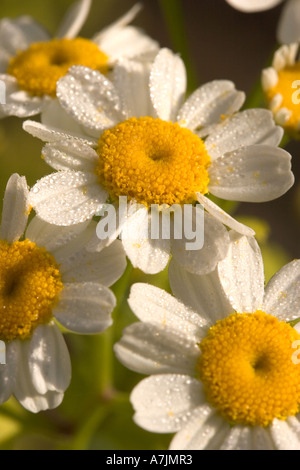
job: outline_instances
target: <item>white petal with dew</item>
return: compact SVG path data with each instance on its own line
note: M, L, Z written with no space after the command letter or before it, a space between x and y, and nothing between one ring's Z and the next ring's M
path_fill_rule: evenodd
M263 109L248 109L237 114L226 120L221 124L215 127L214 132L206 139L205 144L206 149L210 157L214 160L225 154L236 150L241 147L245 147L256 144L261 144L275 146L279 145L283 135L283 130L275 125L271 111Z
M179 109L183 102L186 89L186 72L184 64L181 58L173 53L169 50L164 48L160 50L155 59L151 69L150 80L150 93L153 106L158 117L163 120L168 121L175 121Z
M92 131L93 137L100 136L102 131L111 127L117 122L124 119L122 112L120 99L114 86L107 78L99 72L82 66L74 66L69 69L68 74L61 78L57 83L57 97L61 105L79 124L83 126L86 132Z
M163 290L149 284L137 283L132 286L128 302L130 307L136 316L142 321L162 325L168 325L177 330L182 334L186 335L188 339L198 342L201 340L204 334L202 327L206 325L206 321L197 313L196 313L179 301L174 297Z
M300 317L300 299L299 295L300 283L300 260L294 260L283 267L275 274L269 282L266 288L264 302L264 308L267 313L276 317L283 321L289 321L294 320Z
M202 275L198 275L190 273L177 263L173 257L169 267L169 281L173 294L186 305L206 319L208 323L213 324L217 321L229 315L232 311L232 307L222 288L217 269L208 274Z
M203 239L204 243L202 248L196 250L187 248L187 243L191 243L191 240L189 240L183 235L182 239L173 239L171 245L172 253L176 260L184 268L190 272L196 274L205 274L210 272L215 269L217 263L225 257L228 249L229 239L227 231L223 224L221 223L207 212L204 212L204 218ZM195 215L195 210L193 210L192 217L196 224ZM189 220L187 217L185 223ZM191 226L191 222L189 222L189 226Z
M153 115L149 93L145 93L148 87L150 69L150 65L141 63L136 61L122 60L117 63L114 68L114 84L118 92L126 118L134 117L149 116Z
M227 255L225 259L219 263L218 268L219 277L224 291L234 310L240 313L248 312L252 313L262 308L264 292L264 276L263 263L260 249L254 237L249 237L243 236L234 231L230 231L231 242L230 247Z
M42 152L43 157L46 163L56 170L66 170L85 171L92 173L95 171L98 159L98 155L94 149L80 141L73 139L67 139L67 140L49 143L44 146Z
M179 111L177 118L178 123L184 127L194 130L219 123L221 120L239 110L245 99L245 94L236 90L233 82L225 80L215 80L204 85L197 89L187 100Z
M92 218L95 213L101 209L107 198L107 193L98 183L96 175L79 172L69 171L61 171L47 176L38 181L31 190L30 195L30 202L39 217L49 223L66 226L81 223Z
M151 432L173 432L177 431L186 423L190 416L193 409L204 401L201 382L193 378L186 375L181 375L169 374L151 376L140 382L134 389L131 395L130 399L135 411L134 420L136 424Z
M102 332L112 324L111 314L116 304L116 300L114 295L110 289L97 283L88 282L84 283L79 283L65 284L61 294L59 303L54 310L54 314L56 318L63 326L71 331L83 334L94 334Z
M115 344L114 349L116 355L120 362L130 369L143 374L151 374L170 373L189 374L194 375L200 353L200 349L193 341L188 339L185 335L170 326L139 322L131 325L124 330L123 335L119 342Z
M0 228L0 238L6 240L10 243L17 241L23 234L26 226L29 214L29 192L25 176L21 177L17 174L13 174L10 178L7 184L3 203L2 218Z
M288 420L284 421L275 418L270 426L270 430L273 441L277 450L300 450L300 442L299 427L297 431L293 428Z
M43 395L50 391L64 392L69 386L71 378L71 365L69 353L66 344L58 327L53 323L46 325L41 325L36 328L31 338L28 353L29 369L33 385L38 393Z
M287 192L294 183L294 177L291 171L291 155L283 149L267 145L250 145L252 146L241 148L236 151L228 153L214 161L209 168L209 191L214 195L223 199L238 201L255 202L265 202L278 198Z
M58 226L48 223L44 221L37 216L35 216L31 221L24 236L41 247L45 247L48 251L53 253L59 248L69 243L78 236L78 234L85 230L89 223L89 220L79 224L66 227Z
M223 440L226 434L230 432L230 425L224 421L224 419L216 414L214 410L208 404L204 404L199 406L192 412L190 417L186 424L175 436L171 442L169 450L202 450L211 447L215 450L218 448L218 443Z
M150 231L150 224L151 216L149 210L144 206L140 206L127 220L126 230L123 226L122 235L122 241L126 254L135 268L138 268L144 272L150 274L154 274L160 272L166 267L169 260L170 252L170 241L161 238L157 239L152 239Z

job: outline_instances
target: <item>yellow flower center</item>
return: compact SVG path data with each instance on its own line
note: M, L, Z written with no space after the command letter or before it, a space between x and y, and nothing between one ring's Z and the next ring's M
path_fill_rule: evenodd
M206 151L203 141L189 130L182 128L176 123L167 122L149 117L142 117L129 119L104 132L99 140L98 149L99 160L96 172L101 183L114 199L120 196L125 196L147 206L154 204L177 204L192 203L195 199L195 192L206 193L209 180L207 169L210 163L210 158Z
M27 50L19 52L10 62L7 73L13 76L17 79L20 88L35 96L49 95L55 98L56 92L56 84L59 79L65 75L70 67L74 65L82 65L104 73L108 72L108 57L100 50L96 44L86 39L80 38L74 39L56 39L47 42L33 43Z
M293 96L296 90L291 86L295 80L299 80L300 76L300 61L291 66L288 66L278 72L278 82L276 86L267 91L267 99L269 103L275 95L280 94L282 98L282 102L278 108L287 108L291 113L290 117L284 126L285 127L290 130L293 131L297 130L300 119L300 104L294 103L293 100Z
M8 242L0 240L0 340L7 342L18 338L23 339L28 338L36 327L40 324L49 322L52 316L52 310L58 300L58 296L63 287L59 268L53 256L48 253L45 249L37 247L34 243L27 240L10 244Z
M221 414L229 422L235 424L267 426L274 418L283 419L294 415L299 411L300 399L300 367L292 361L292 343L300 337L296 330L286 323L280 321L274 317L263 312L259 311L251 314L233 314L225 319L218 322L210 329L205 339L201 342L200 347L202 353L199 363L199 373L208 400Z

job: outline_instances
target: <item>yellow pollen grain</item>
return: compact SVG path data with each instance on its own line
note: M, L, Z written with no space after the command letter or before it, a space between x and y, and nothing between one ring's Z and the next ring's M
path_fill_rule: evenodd
M7 342L18 338L23 340L29 337L38 325L49 322L52 317L52 309L57 303L59 294L63 287L59 268L53 256L48 253L46 249L37 247L34 243L27 240L10 244L6 241L0 240L0 340Z
M21 89L26 91L33 96L41 96L45 95L56 96L56 82L67 73L69 68L74 65L82 65L104 73L108 73L108 57L101 51L95 43L83 38L65 39L56 39L46 42L33 43L27 50L18 52L16 56L11 59L7 72L16 78Z
M210 330L200 345L202 355L198 363L198 370L199 376L203 383L207 399L229 423L237 424L267 427L275 418L283 420L298 413L300 402L300 366L293 363L292 358L293 351L292 344L300 335L290 325L260 311L250 314L233 314L223 320L217 322Z
M280 94L282 97L282 101L278 109L283 108L287 108L291 113L289 120L285 123L284 127L292 133L298 130L298 124L300 120L300 104L293 103L293 95L296 90L291 86L295 80L299 80L300 74L300 62L296 62L294 65L288 66L278 72L278 82L276 86L270 89L266 93L266 98L269 103L276 94Z
M100 182L110 194L111 198L115 200L120 196L125 196L129 199L148 206L152 204L179 204L190 203L194 201L196 191L205 194L208 190L209 177L207 170L210 164L210 158L207 152L203 141L189 130L181 127L177 124L150 117L142 117L129 119L104 132L99 140L97 152L99 156L96 172Z

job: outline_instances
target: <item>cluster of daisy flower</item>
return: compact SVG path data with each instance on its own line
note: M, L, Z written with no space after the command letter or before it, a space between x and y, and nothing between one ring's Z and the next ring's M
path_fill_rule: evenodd
M0 229L0 341L6 345L6 364L0 364L0 402L4 403L13 394L26 409L34 413L59 406L71 379L70 357L62 331L89 334L101 333L111 325L116 299L110 287L124 274L128 258L132 265L147 274L159 273L168 267L170 285L173 295L154 285L138 283L131 286L129 306L140 321L127 326L114 351L119 361L133 371L148 375L132 391L131 402L135 411L134 422L153 433L176 433L169 449L300 449L300 366L291 358L300 338L299 317L300 261L295 260L282 268L265 287L262 257L253 230L234 219L212 200L211 195L227 201L260 202L271 201L285 194L294 183L290 153L279 147L285 131L298 138L300 130L300 107L291 103L291 85L299 72L297 24L299 0L286 2L279 29L282 45L275 54L272 66L263 71L262 83L269 109L242 109L246 96L228 80L216 80L202 85L188 96L185 65L179 55L159 45L140 30L130 25L141 7L137 4L124 16L89 40L77 36L91 8L91 0L81 0L72 6L53 39L32 18L25 16L0 21L0 79L6 89L5 102L0 105L0 117L16 116L24 119L23 130L44 142L41 156L54 171L29 188L24 177L14 173L6 184ZM199 207L203 212L203 247L196 250L186 249L189 236L175 237L179 217L170 216L170 237L152 236L148 222L154 205L160 220L175 205L184 211L187 204L191 209L184 217L184 222L196 223ZM127 216L105 240L97 236L97 222L103 218L109 204L117 215L120 211L120 196L128 200ZM268 9L280 1L227 0L231 5L244 11ZM287 26L292 16L294 37Z

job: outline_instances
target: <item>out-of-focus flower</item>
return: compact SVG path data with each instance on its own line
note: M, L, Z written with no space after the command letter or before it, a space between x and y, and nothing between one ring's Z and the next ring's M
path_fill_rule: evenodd
M55 319L68 330L85 334L102 332L111 325L111 313L115 306L115 297L108 287L122 275L126 265L125 255L119 240L99 253L86 252L85 245L96 228L86 223L69 228L51 226L35 217L27 228L24 240L20 241L26 227L29 211L28 190L25 178L15 174L9 180L5 194L2 218L0 229L0 340L6 344L6 364L0 366L0 403L6 402L12 393L24 407L34 413L47 409L55 408L60 404L71 379L71 365L68 351L65 342Z
M3 19L0 23L0 79L6 86L6 104L0 105L0 117L11 115L26 117L40 113L47 102L56 97L56 83L58 79L65 75L71 65L85 65L106 74L119 57L137 57L144 59L157 51L157 43L149 38L137 28L126 25L134 19L140 8L140 4L136 5L124 16L89 40L77 36L90 10L91 0L82 0L73 5L68 12L53 40L45 29L28 16L22 16L16 19Z
M268 106L273 113L275 121L284 128L287 132L296 137L299 137L300 127L300 107L299 90L300 82L299 78L300 68L300 63L298 59L299 51L299 47L297 43L288 45L284 45L279 48L274 55L272 66L263 70L262 75L262 85Z
M284 0L226 0L226 2L234 8L241 11L246 12L255 12L267 10L274 7L283 1Z
M199 88L183 103L186 90L186 75L183 60L164 48L157 55L149 73L145 67L133 61L123 61L115 67L113 83L99 73L83 67L74 67L58 82L57 93L60 103L70 116L62 124L69 125L69 134L50 126L51 122L55 127L56 112L47 116L48 126L26 120L24 129L48 143L43 150L44 160L58 171L40 180L31 190L31 203L41 218L51 223L62 225L77 223L90 218L103 207L108 197L117 204L118 196L126 196L131 202L145 205L132 212L127 225L131 238L122 240L125 250L134 266L151 273L160 271L167 265L170 251L190 272L202 273L211 271L226 254L229 240L224 224L244 234L254 234L251 230L238 223L204 195L209 192L216 196L230 200L260 202L274 199L287 191L294 181L290 166L290 155L277 147L282 138L283 129L275 126L271 112L263 109L252 109L237 113L244 101L244 93L237 91L231 81L213 81ZM199 201L205 207L204 245L201 250L185 250L186 239L154 240L146 236L150 206L181 205ZM71 116L77 127L70 125ZM195 208L191 217L195 217Z
M131 401L135 411L134 422L150 432L167 433L177 432L170 445L172 450L211 450L300 449L300 422L299 407L300 403L299 326L287 323L300 317L299 291L300 285L300 261L296 260L285 266L271 279L264 292L263 264L259 248L254 239L230 232L232 241L227 257L219 263L217 269L208 275L196 276L186 272L172 260L170 267L170 282L175 298L158 288L145 284L134 284L128 303L141 322L135 323L125 329L123 337L115 346L116 355L125 366L139 373L151 375L136 386L131 395Z
M300 38L300 0L287 0L282 10L277 29L277 38L280 44L289 44L298 41ZM263 11L272 8L281 3L284 0L226 0L231 6L240 11L249 13Z

